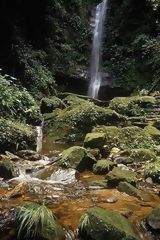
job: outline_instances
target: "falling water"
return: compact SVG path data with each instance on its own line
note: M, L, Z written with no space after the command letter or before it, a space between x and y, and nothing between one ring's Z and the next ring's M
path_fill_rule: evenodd
M41 152L42 148L43 137L43 133L42 126L36 126L37 136L37 146L36 150L37 152Z
M102 78L100 70L101 66L101 50L103 37L105 20L106 16L108 0L103 0L96 8L96 12L93 25L94 26L93 39L92 47L91 64L91 77L90 84L88 92L88 95L94 98L98 98L99 88L100 90L101 82Z

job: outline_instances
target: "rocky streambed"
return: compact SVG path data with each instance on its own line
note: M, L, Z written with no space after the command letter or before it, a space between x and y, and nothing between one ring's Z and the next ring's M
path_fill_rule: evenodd
M137 239L156 240L160 239L160 210L159 191L160 193L159 178L160 166L159 147L160 132L158 128L158 121L149 124L145 118L145 109L156 103L154 97L143 97L115 99L111 102L110 107L100 107L83 99L75 98L68 96L63 102L59 102L63 109L54 106L54 101L43 101L43 111L45 120L45 135L42 152L40 154L30 150L15 151L14 153L6 152L0 156L0 217L1 221L0 230L0 239L9 240L19 239L17 233L16 216L17 206L23 206L22 210L27 211L28 205L24 207L24 203L30 202L40 204L28 207L33 210L45 205L50 209L65 232L54 236L55 234L39 236L39 239L67 239L100 240L105 238L111 240L133 240ZM45 109L45 104L50 105L48 110ZM38 239L33 236L28 239ZM65 144L66 140L71 142ZM144 116L137 116L139 113ZM45 110L50 113L44 113Z

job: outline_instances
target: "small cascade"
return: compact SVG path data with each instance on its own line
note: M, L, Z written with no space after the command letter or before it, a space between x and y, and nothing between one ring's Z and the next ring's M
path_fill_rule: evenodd
M95 16L92 24L94 28L93 35L92 51L91 58L91 76L89 88L88 93L88 95L92 97L93 98L98 98L98 95L102 80L102 75L100 71L101 67L101 53L102 43L104 32L104 27L106 16L107 10L108 0L103 0L98 6L97 4Z
M36 126L37 138L37 145L36 150L38 153L42 151L43 136L43 129L42 131L43 127L44 126Z

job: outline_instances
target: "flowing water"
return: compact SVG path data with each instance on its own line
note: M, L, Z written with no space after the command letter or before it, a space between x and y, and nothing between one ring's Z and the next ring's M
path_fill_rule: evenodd
M37 145L36 150L37 152L41 152L42 150L43 135L43 129L42 131L43 127L41 126L36 126L37 138Z
M92 53L91 56L91 77L90 84L88 92L88 95L94 98L98 98L98 95L102 80L101 67L101 59L102 43L104 32L104 26L106 17L108 1L107 0L103 0L96 8L95 16L92 23L94 28L93 33Z

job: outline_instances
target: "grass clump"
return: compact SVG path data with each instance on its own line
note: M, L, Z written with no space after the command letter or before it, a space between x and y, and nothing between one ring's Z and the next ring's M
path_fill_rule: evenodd
M29 202L17 207L16 207L15 211L16 211L17 232L17 239L33 240L31 239L37 240L42 239L40 240L46 239L44 240L57 239L62 239L57 236L63 235L63 231L59 225L58 225L56 220L54 216L50 210L44 205L40 205L35 203Z

